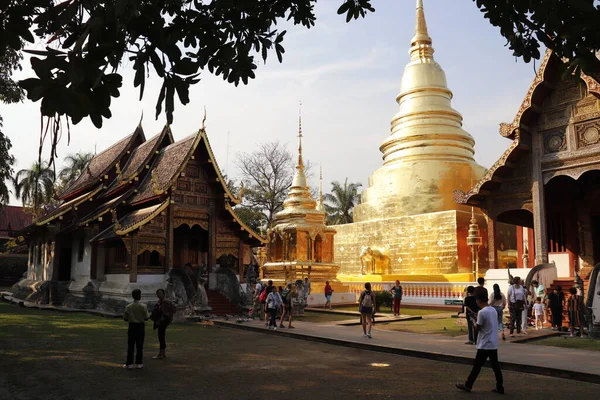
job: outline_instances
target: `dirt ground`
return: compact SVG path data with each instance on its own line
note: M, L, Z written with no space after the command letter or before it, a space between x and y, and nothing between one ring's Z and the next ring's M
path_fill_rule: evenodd
M263 334L195 324L172 325L167 331L168 358L164 360L149 359L157 350L157 340L151 328L146 329L145 369L139 370L123 370L122 365L125 354L126 324L119 320L87 315L25 309L0 302L0 399L205 399L267 399L272 397L301 400L342 398L375 400L379 398L450 399L491 399L499 396L488 391L494 386L493 372L484 368L475 387L476 393L467 394L454 389L454 383L465 379L471 369L467 366L365 351ZM600 385L505 371L506 399L563 398L586 399L597 395Z

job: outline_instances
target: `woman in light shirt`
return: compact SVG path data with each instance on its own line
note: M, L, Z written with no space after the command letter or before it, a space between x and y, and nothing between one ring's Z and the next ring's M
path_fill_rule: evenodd
M503 313L507 303L505 295L501 292L498 284L493 284L493 292L489 301L489 305L493 307L496 311L498 315L498 331L502 333L502 339L505 340L504 328L503 319Z

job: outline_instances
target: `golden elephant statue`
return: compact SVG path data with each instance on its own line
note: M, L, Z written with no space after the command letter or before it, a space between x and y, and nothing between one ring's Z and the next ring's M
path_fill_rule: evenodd
M385 254L381 251L377 249L373 249L367 246L361 248L360 258L361 264L361 275L376 274L392 274L391 265L389 256Z

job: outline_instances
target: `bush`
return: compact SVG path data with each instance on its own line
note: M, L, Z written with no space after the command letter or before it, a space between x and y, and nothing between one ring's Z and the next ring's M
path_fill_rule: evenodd
M380 310L382 306L383 307L388 307L392 310L393 304L393 297L390 291L375 291L376 303L376 310Z

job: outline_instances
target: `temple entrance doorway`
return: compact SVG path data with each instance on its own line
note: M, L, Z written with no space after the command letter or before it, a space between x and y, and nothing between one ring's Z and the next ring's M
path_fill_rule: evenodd
M495 236L494 239L496 268L503 269L526 268L533 268L535 257L533 226L533 215L530 211L523 209L505 211L498 216L494 229Z
M58 272L55 276L58 281L70 281L71 279L72 248L69 244L71 244L71 237L62 237L56 242L59 247L58 264Z
M174 251L173 268L182 268L189 264L196 274L205 272L200 271L206 269L207 263L207 256L209 243L208 238L209 238L208 231L196 224L190 228L186 223L174 229Z
M558 176L551 179L545 186L545 190L549 261L556 263L559 270L559 276L574 276L576 271L581 271L582 268L591 267L600 260L600 250L597 243L600 238L599 228L600 208L600 171L593 170L585 173L576 180L568 176Z

